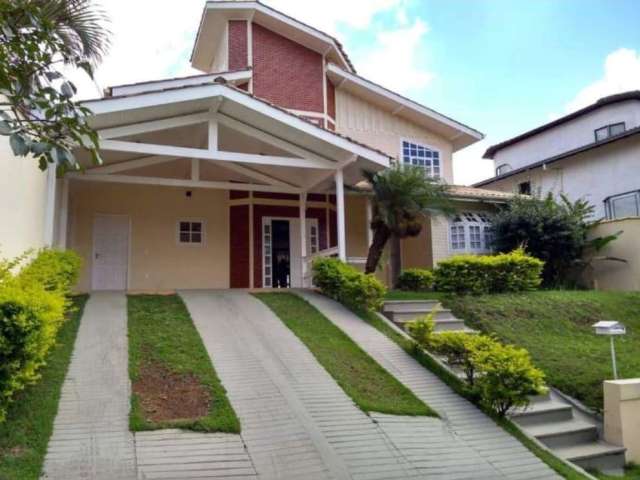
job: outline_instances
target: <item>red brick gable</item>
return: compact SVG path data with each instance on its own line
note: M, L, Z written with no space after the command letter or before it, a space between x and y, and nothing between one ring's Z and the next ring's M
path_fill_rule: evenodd
M247 24L247 21L241 20L230 20L228 23L228 70L238 70L247 68L248 64Z
M261 26L254 23L252 27L253 73L253 94L283 108L323 113L323 75L322 56L318 53L311 50Z

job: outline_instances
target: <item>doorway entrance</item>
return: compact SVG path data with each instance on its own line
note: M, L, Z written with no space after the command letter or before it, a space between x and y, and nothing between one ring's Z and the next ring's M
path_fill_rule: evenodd
M296 218L283 218L263 217L262 221L263 243L263 288L301 288L303 282L301 269L302 263L300 232L300 221ZM307 219L307 254L313 254L317 252L319 239L318 228L318 219Z
M93 231L92 287L93 290L127 290L130 231L130 220L128 216L118 215L98 215L94 216Z

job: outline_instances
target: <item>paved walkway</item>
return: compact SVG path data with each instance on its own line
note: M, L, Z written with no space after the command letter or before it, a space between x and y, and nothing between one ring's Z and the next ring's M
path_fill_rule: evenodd
M123 294L107 293L96 293L91 296L86 305L79 329L69 369L63 387L58 411L44 464L44 478L59 480L80 479L110 480L114 479L136 480L136 472L133 434L129 433L128 422L130 387L127 362L126 311L126 298Z
M311 303L355 341L385 368L440 414L446 424L447 433L437 434L438 426L422 419L420 428L416 428L413 423L407 428L396 428L394 422L382 419L381 425L400 449L409 454L411 461L432 478L430 471L447 472L460 478L478 478L475 473L478 464L474 457L486 460L505 478L517 480L560 478L553 470L536 457L517 440L503 430L473 405L458 395L436 376L424 368L392 341L341 305L316 293L307 291L298 293ZM464 459L458 458L455 448L446 445L453 437L475 453ZM424 436L418 435L422 428L431 439L424 443ZM406 435L410 431L416 435Z
M43 469L43 478L58 480L89 479L93 480L210 479L231 478L238 480L255 478L255 472L240 435L195 433L176 430L163 430L133 434L129 432L130 384L128 373L126 313L126 298L124 294L105 292L92 294L85 308L75 345L70 367L63 386L61 399Z

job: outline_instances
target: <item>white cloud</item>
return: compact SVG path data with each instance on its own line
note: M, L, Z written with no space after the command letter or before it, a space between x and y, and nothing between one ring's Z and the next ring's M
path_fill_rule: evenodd
M493 160L482 159L482 155L490 145L487 138L458 152L453 155L454 183L460 185L470 185L477 182L495 176Z
M604 73L603 77L580 90L574 99L567 104L565 109L565 113L570 113L593 103L602 97L631 90L635 90L640 89L640 53L633 49L621 48L614 51L607 56L604 63Z
M358 71L364 76L389 88L406 94L427 87L433 78L433 74L420 65L420 53L423 40L428 31L427 25L421 19L416 19L413 24L395 29L380 32L376 36L376 42L368 52L357 63Z

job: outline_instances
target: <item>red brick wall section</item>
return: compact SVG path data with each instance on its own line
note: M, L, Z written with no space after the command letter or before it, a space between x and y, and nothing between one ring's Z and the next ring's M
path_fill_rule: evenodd
M334 86L328 78L326 78L327 86L327 112L330 117L335 120L336 116L335 90Z
M228 70L234 70L245 69L248 65L247 23L245 20L229 20L228 25Z
M254 249L254 288L262 288L262 217L269 217L298 218L299 210L297 207L285 206L254 205L253 209L254 213L253 223ZM306 212L306 218L318 218L319 236L319 246L321 250L326 248L326 216L325 209L321 208L308 208ZM233 266L233 256L231 265Z
M230 288L249 288L250 284L250 256L249 233L249 205L230 206Z
M253 84L254 94L279 106L285 108L323 113L323 75L322 56L318 53L311 50L259 25L254 23L252 27L253 49Z

